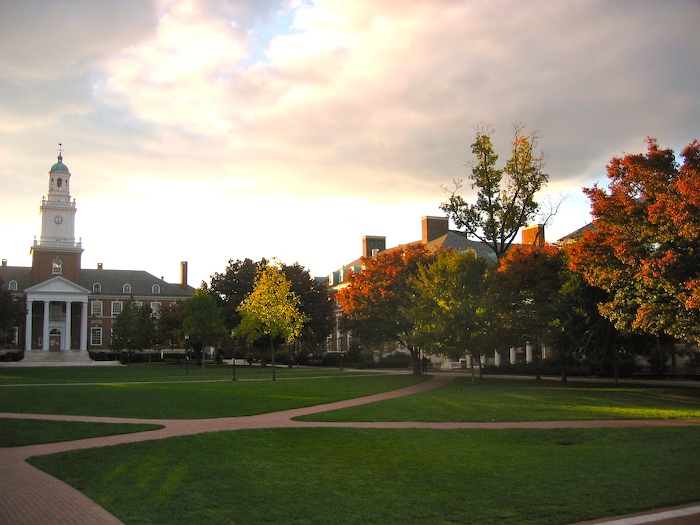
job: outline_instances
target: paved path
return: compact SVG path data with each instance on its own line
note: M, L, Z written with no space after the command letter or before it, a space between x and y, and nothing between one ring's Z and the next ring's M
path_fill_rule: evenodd
M7 418L116 423L146 423L163 425L162 429L144 432L71 441L0 449L0 523L6 525L39 525L72 524L121 525L120 521L77 490L28 464L25 459L45 454L161 439L176 436L245 429L319 427L468 429L543 428L576 428L699 425L700 420L687 421L667 420L623 420L486 423L379 422L373 423L315 422L292 421L294 417L354 406L409 395L445 385L457 376L452 374L439 374L422 383L394 391L327 404L252 416L195 420L164 420L29 414L0 413L0 417ZM660 513L646 513L623 518L585 522L590 524L629 525L653 523L657 525L687 525L700 523L700 504L664 510Z

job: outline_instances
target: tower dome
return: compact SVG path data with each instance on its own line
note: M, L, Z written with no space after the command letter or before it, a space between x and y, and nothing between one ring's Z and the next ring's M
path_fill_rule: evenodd
M62 162L63 158L61 154L59 152L58 158L58 162L53 165L50 170L50 172L58 172L69 173L69 170L67 166Z

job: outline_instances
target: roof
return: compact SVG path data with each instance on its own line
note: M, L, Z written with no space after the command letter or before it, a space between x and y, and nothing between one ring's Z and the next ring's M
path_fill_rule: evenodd
M94 283L100 284L100 294L107 296L153 296L153 286L158 285L160 289L159 297L190 298L195 289L188 285L184 291L179 284L168 283L162 279L154 276L146 271L126 270L82 269L80 286L92 291ZM11 280L18 283L17 292L23 292L32 286L30 267L0 266L0 278L4 282L3 287L7 288ZM124 293L124 284L129 284L131 288L131 293Z
M81 286L93 290L94 283L100 285L102 295L113 296L121 295L128 296L136 296L153 295L153 286L157 284L160 288L160 296L179 297L186 298L191 296L194 290L190 285L185 291L177 284L168 283L162 279L154 276L146 271L128 270L81 269ZM131 293L123 293L124 284L129 284L131 288Z
M591 222L559 239L556 243L567 244L576 241L582 237L586 231L590 230L595 228L595 223Z

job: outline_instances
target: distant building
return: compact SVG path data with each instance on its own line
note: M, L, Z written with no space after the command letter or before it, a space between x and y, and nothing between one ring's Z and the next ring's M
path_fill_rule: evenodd
M76 201L70 195L71 175L60 153L57 161L49 170L48 193L41 201L41 236L31 247L32 267L9 266L5 258L0 267L0 278L9 290L26 301L26 317L23 326L17 327L15 342L17 347L36 360L62 353L82 353L85 359L88 351L109 350L113 323L126 303L132 300L137 304L150 307L156 316L159 310L170 303L191 297L194 289L187 284L187 262L181 262L180 283L174 285L141 270L108 270L100 263L96 269L81 268L82 242L75 240Z
M445 217L424 216L421 220L422 239L406 244L411 245L422 244L430 251L451 250L461 252L472 250L479 256L484 257L496 264L496 257L492 249L484 242L467 239L465 232L449 230L449 219ZM386 238L379 236L363 236L362 241L362 256L329 275L328 284L332 298L341 289L349 284L348 277L351 273L362 271L362 258L374 257L379 253L386 250ZM343 314L340 304L336 300L335 307L335 319L333 331L327 342L327 351L345 353L350 349L352 334L341 330L339 325ZM522 244L536 244L541 245L545 243L545 230L543 225L534 225L521 229ZM405 245L400 245L392 249L399 249ZM397 347L391 349L402 351L403 349Z

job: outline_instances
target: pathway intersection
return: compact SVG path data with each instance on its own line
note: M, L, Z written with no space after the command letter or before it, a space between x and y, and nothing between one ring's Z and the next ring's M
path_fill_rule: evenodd
M0 418L33 419L85 422L120 423L142 423L163 425L161 429L137 433L0 449L0 523L8 525L38 525L71 524L122 525L120 521L82 493L59 480L29 465L26 460L31 457L47 454L204 433L248 429L318 427L459 429L551 428L578 428L700 425L700 420L623 420L473 423L389 422L353 423L337 422L315 422L293 421L295 417L355 406L413 394L446 385L459 374L440 373L422 383L389 392L322 405L251 416L197 420L165 420L30 414L0 413ZM585 523L590 524L625 525L653 524L658 525L688 525L700 523L700 503L661 511Z

